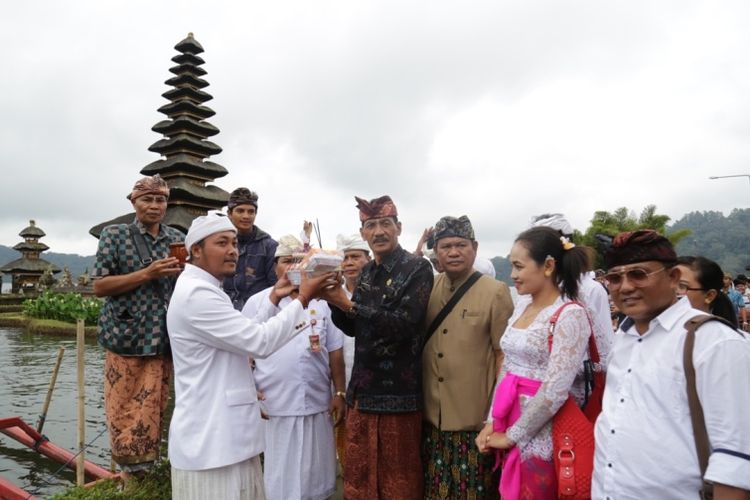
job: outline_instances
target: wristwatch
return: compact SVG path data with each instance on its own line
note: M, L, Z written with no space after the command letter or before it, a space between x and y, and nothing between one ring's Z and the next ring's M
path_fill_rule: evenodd
M341 397L345 399L346 399L346 393L343 391L336 391L334 395L334 397L340 396Z

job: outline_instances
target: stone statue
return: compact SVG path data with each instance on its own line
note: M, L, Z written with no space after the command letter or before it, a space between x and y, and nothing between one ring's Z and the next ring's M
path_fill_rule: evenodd
M72 275L68 267L66 265L63 270L63 274L61 278L56 287L57 288L73 288L74 286Z
M52 288L56 284L56 279L53 277L52 266L48 266L43 272L38 282L38 286L39 290L43 290Z
M79 287L86 287L89 285L90 281L90 276L87 267L84 272L80 275L78 276L77 285Z

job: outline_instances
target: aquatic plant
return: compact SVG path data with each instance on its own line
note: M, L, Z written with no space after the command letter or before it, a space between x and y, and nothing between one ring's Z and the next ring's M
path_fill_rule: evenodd
M23 301L23 311L26 316L41 319L51 319L73 323L82 318L86 325L95 325L98 319L102 304L100 299L93 297L84 297L77 293L56 293L48 290L43 292L36 298Z
M121 483L109 480L102 481L89 489L74 487L54 496L52 500L113 500L117 499L130 500L171 500L170 463L165 460L157 463L151 471L142 478L133 480L123 489Z

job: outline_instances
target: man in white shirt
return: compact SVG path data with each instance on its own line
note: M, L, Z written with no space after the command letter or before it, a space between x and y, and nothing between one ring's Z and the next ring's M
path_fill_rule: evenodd
M606 276L614 302L627 316L615 338L609 364L602 411L595 425L596 445L592 497L596 499L680 499L699 498L702 482L688 402L682 354L686 335L685 322L702 312L692 308L686 298L677 299L675 290L681 273L675 266L676 256L670 241L651 230L622 233L615 238L604 259L609 270ZM717 322L708 322L697 330L693 354L697 392L705 417L706 427L712 450L703 480L714 483L714 499L749 498L750 490L750 360L750 341L734 330Z
M305 311L308 328L276 352L267 357L256 357L254 376L258 390L263 393L266 410L269 418L266 428L264 460L264 481L267 500L324 500L336 491L336 462L333 426L343 420L346 411L344 378L343 333L332 324L330 308L325 301L311 300ZM257 321L265 321L281 312L293 302L297 295L296 291L284 298L275 307L269 299L274 287L270 287L251 297L244 306L242 314ZM303 244L292 235L281 237L274 257L276 278L281 280L303 252ZM332 385L335 393L331 394Z
M363 268L371 259L368 245L359 234L353 234L349 237L339 234L337 237L337 250L344 253L344 259L342 263L342 273L344 280L342 286L347 297L351 299L353 293L359 280ZM354 338L345 336L344 345L344 356L346 367L346 385L348 385L354 360Z
M341 234L337 235L337 250L344 253L344 259L342 263L342 273L344 280L342 287L348 299L350 299L358 283L363 268L371 259L369 246L357 232L348 237ZM345 335L344 339L345 387L349 384L354 363L355 338ZM338 458L343 470L345 459L345 420L336 429L336 445Z
M234 308L230 299L221 287L221 280L234 273L238 256L236 230L229 219L218 214L195 218L188 232L185 243L190 260L177 281L167 314L167 321L174 363L176 401L169 434L169 456L172 467L172 499L187 500L212 498L251 499L265 498L259 456L265 444L253 373L247 358L269 356L309 326L304 310L311 298L318 297L324 287L336 283L334 274L302 280L297 297L274 317L263 323L247 318ZM285 278L276 284L267 299L275 306L295 288Z

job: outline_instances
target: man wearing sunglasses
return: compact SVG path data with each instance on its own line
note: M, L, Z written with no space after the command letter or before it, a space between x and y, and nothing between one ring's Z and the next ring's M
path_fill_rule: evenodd
M610 357L602 412L596 423L595 434L596 446L592 498L642 499L647 498L672 499L697 498L703 486L702 479L714 483L714 499L748 498L750 487L750 427L747 423L750 400L750 340L719 322L707 322L697 331L693 355L698 396L702 407L712 452L703 479L698 459L687 395L682 353L686 334L685 322L702 312L691 307L687 299L677 299L676 290L681 272L675 267L676 255L670 241L653 231L644 230L618 234L605 256L606 276L615 305L628 316L617 333Z

